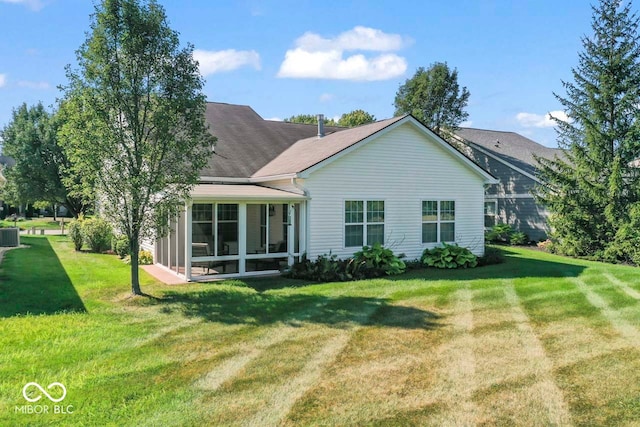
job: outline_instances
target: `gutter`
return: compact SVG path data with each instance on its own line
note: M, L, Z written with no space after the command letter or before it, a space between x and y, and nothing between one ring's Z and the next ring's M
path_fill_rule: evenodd
M297 177L297 174L294 173L275 175L270 176L241 178L233 177L218 177L200 176L200 183L231 183L246 184L266 182L277 180L288 179L292 179Z

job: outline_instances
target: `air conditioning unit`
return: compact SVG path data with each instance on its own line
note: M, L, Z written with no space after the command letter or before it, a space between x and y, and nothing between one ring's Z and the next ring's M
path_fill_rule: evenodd
M19 230L18 228L0 228L0 247L16 247L20 245Z

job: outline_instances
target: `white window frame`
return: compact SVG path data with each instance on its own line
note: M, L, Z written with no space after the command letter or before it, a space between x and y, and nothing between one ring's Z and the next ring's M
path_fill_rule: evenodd
M485 230L487 230L491 228L486 226L486 219L489 215L493 217L494 224L498 224L498 207L497 200L495 199L485 199L483 206L483 221ZM486 206L489 203L493 204L494 208L494 212L493 215L487 214L486 207Z
M422 245L433 245L441 243L456 243L455 231L456 229L456 221L457 201L454 199L423 199L420 204L420 210L421 226L420 231ZM426 202L436 202L436 220L422 220L423 212L423 204ZM425 242L423 239L423 224L436 224L436 232L437 240L434 242ZM442 212L442 202L453 202L454 206L454 220L442 220L441 216ZM452 240L443 241L441 235L441 224L450 224L452 223L454 227L454 239Z
M357 248L369 245L368 238L368 225L382 225L383 229L383 240L381 244L384 245L385 226L387 213L386 210L387 205L385 199L344 199L342 204L343 226L342 228L343 232L343 238L342 240L344 249ZM363 202L363 222L354 222L346 223L346 202ZM346 226L361 226L363 235L362 245L351 246L347 246L346 237ZM368 211L368 202L379 202L383 203L383 222L369 222L367 217Z

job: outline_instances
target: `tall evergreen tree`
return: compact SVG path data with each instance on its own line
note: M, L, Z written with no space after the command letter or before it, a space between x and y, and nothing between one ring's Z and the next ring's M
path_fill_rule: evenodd
M631 4L616 0L602 0L599 5L593 6L592 37L582 37L583 51L579 53L578 66L572 70L574 82L562 82L567 96L554 95L562 104L568 117L568 121L556 120L558 127L558 144L565 155L554 160L538 159L542 166L540 176L546 185L537 188L537 197L551 212L550 222L553 237L557 240L556 248L561 252L569 255L605 257L611 253L619 229L629 221L630 206L640 200L640 193L633 161L640 156L640 52L637 15L631 11Z

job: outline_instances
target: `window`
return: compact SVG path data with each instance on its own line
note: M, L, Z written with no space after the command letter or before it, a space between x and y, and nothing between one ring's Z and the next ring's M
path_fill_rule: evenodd
M366 245L372 245L376 243L384 244L384 201L345 201L345 247L360 247Z
M422 202L422 242L425 243L451 242L455 242L455 201L440 201L432 200Z
M238 204L194 204L192 208L192 236L193 252L193 257L208 256L238 255Z
M288 244L288 231L289 209L288 204L247 204L247 213L246 232L247 240L246 249L248 254L286 253L289 251Z
M497 205L497 201L494 200L490 201L484 201L484 222L485 228L490 228L496 225Z

